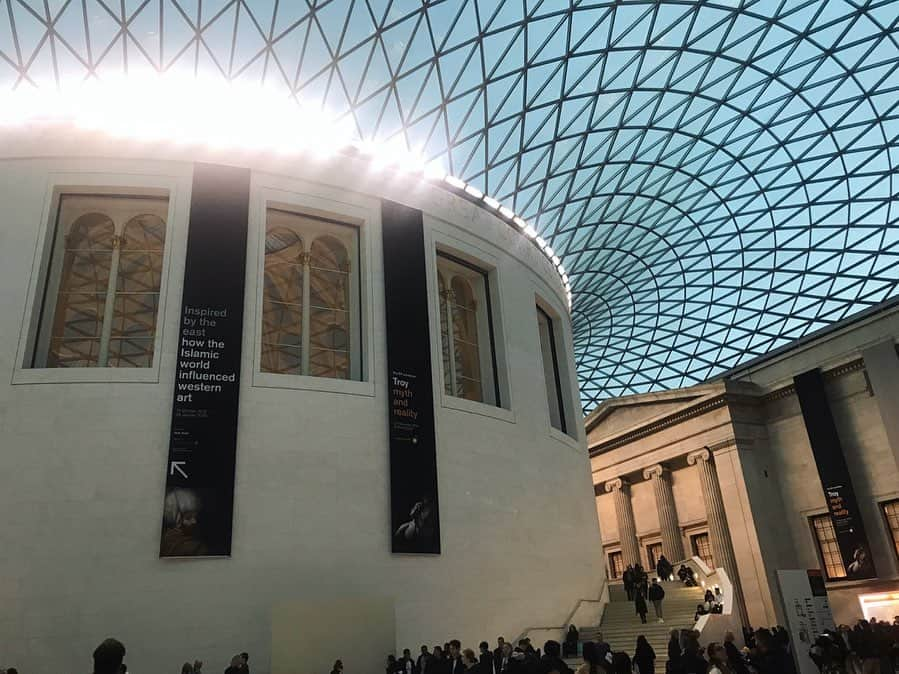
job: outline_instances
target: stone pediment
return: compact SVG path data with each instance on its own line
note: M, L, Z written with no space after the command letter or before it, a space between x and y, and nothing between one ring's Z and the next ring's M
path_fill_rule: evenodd
M606 440L659 418L675 414L693 406L702 399L722 394L725 390L722 382L669 391L633 395L605 401L592 411L585 420L588 446L599 444Z

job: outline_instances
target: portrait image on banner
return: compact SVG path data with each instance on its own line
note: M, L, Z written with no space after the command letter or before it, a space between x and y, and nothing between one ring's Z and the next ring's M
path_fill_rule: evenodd
M437 490L437 466L433 384L431 364L425 245L422 212L390 201L382 201L382 228L384 263L386 331L388 371L388 423L390 462L391 548L394 553L440 554L439 504Z
M244 279L248 226L249 170L197 163L194 168L182 302L180 316L170 436L159 557L229 556L231 547L244 298Z

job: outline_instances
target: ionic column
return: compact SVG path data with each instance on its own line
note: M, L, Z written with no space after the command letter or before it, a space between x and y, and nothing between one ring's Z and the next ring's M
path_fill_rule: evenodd
M644 479L651 480L659 516L660 530L662 541L662 551L668 561L673 563L684 559L685 555L670 480L670 471L659 463L644 470L643 475Z
M635 521L630 497L629 484L620 478L605 482L605 491L614 495L616 517L623 560L624 565L635 565L640 562L639 547L636 534Z
M687 455L688 465L696 465L699 472L702 494L708 521L711 547L716 563L726 571L732 583L734 592L734 602L733 613L741 618L744 624L749 624L734 552L725 513L722 495L711 453L706 447Z

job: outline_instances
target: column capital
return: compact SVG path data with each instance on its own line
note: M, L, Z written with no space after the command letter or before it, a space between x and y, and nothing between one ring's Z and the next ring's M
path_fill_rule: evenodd
M707 447L703 447L703 448L689 453L687 456L687 461L688 465L695 465L698 461L707 462L711 460L711 453Z
M616 478L606 482L604 486L605 492L610 493L614 491L619 491L628 485L627 481L626 481L621 478Z
M668 468L662 464L655 464L644 469L643 474L644 480L649 480L653 478L662 478L666 472L670 472Z

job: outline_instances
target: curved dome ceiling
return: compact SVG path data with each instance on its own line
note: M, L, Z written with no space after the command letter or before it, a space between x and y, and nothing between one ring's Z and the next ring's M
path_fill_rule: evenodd
M895 1L622 2L342 0L10 0L0 5L0 86L56 86L65 79L142 69L198 72L286 87L338 117L351 117L361 139L400 139L528 218L561 256L570 274L574 293L575 344L585 409L610 396L695 383L891 296L899 279L899 33Z

